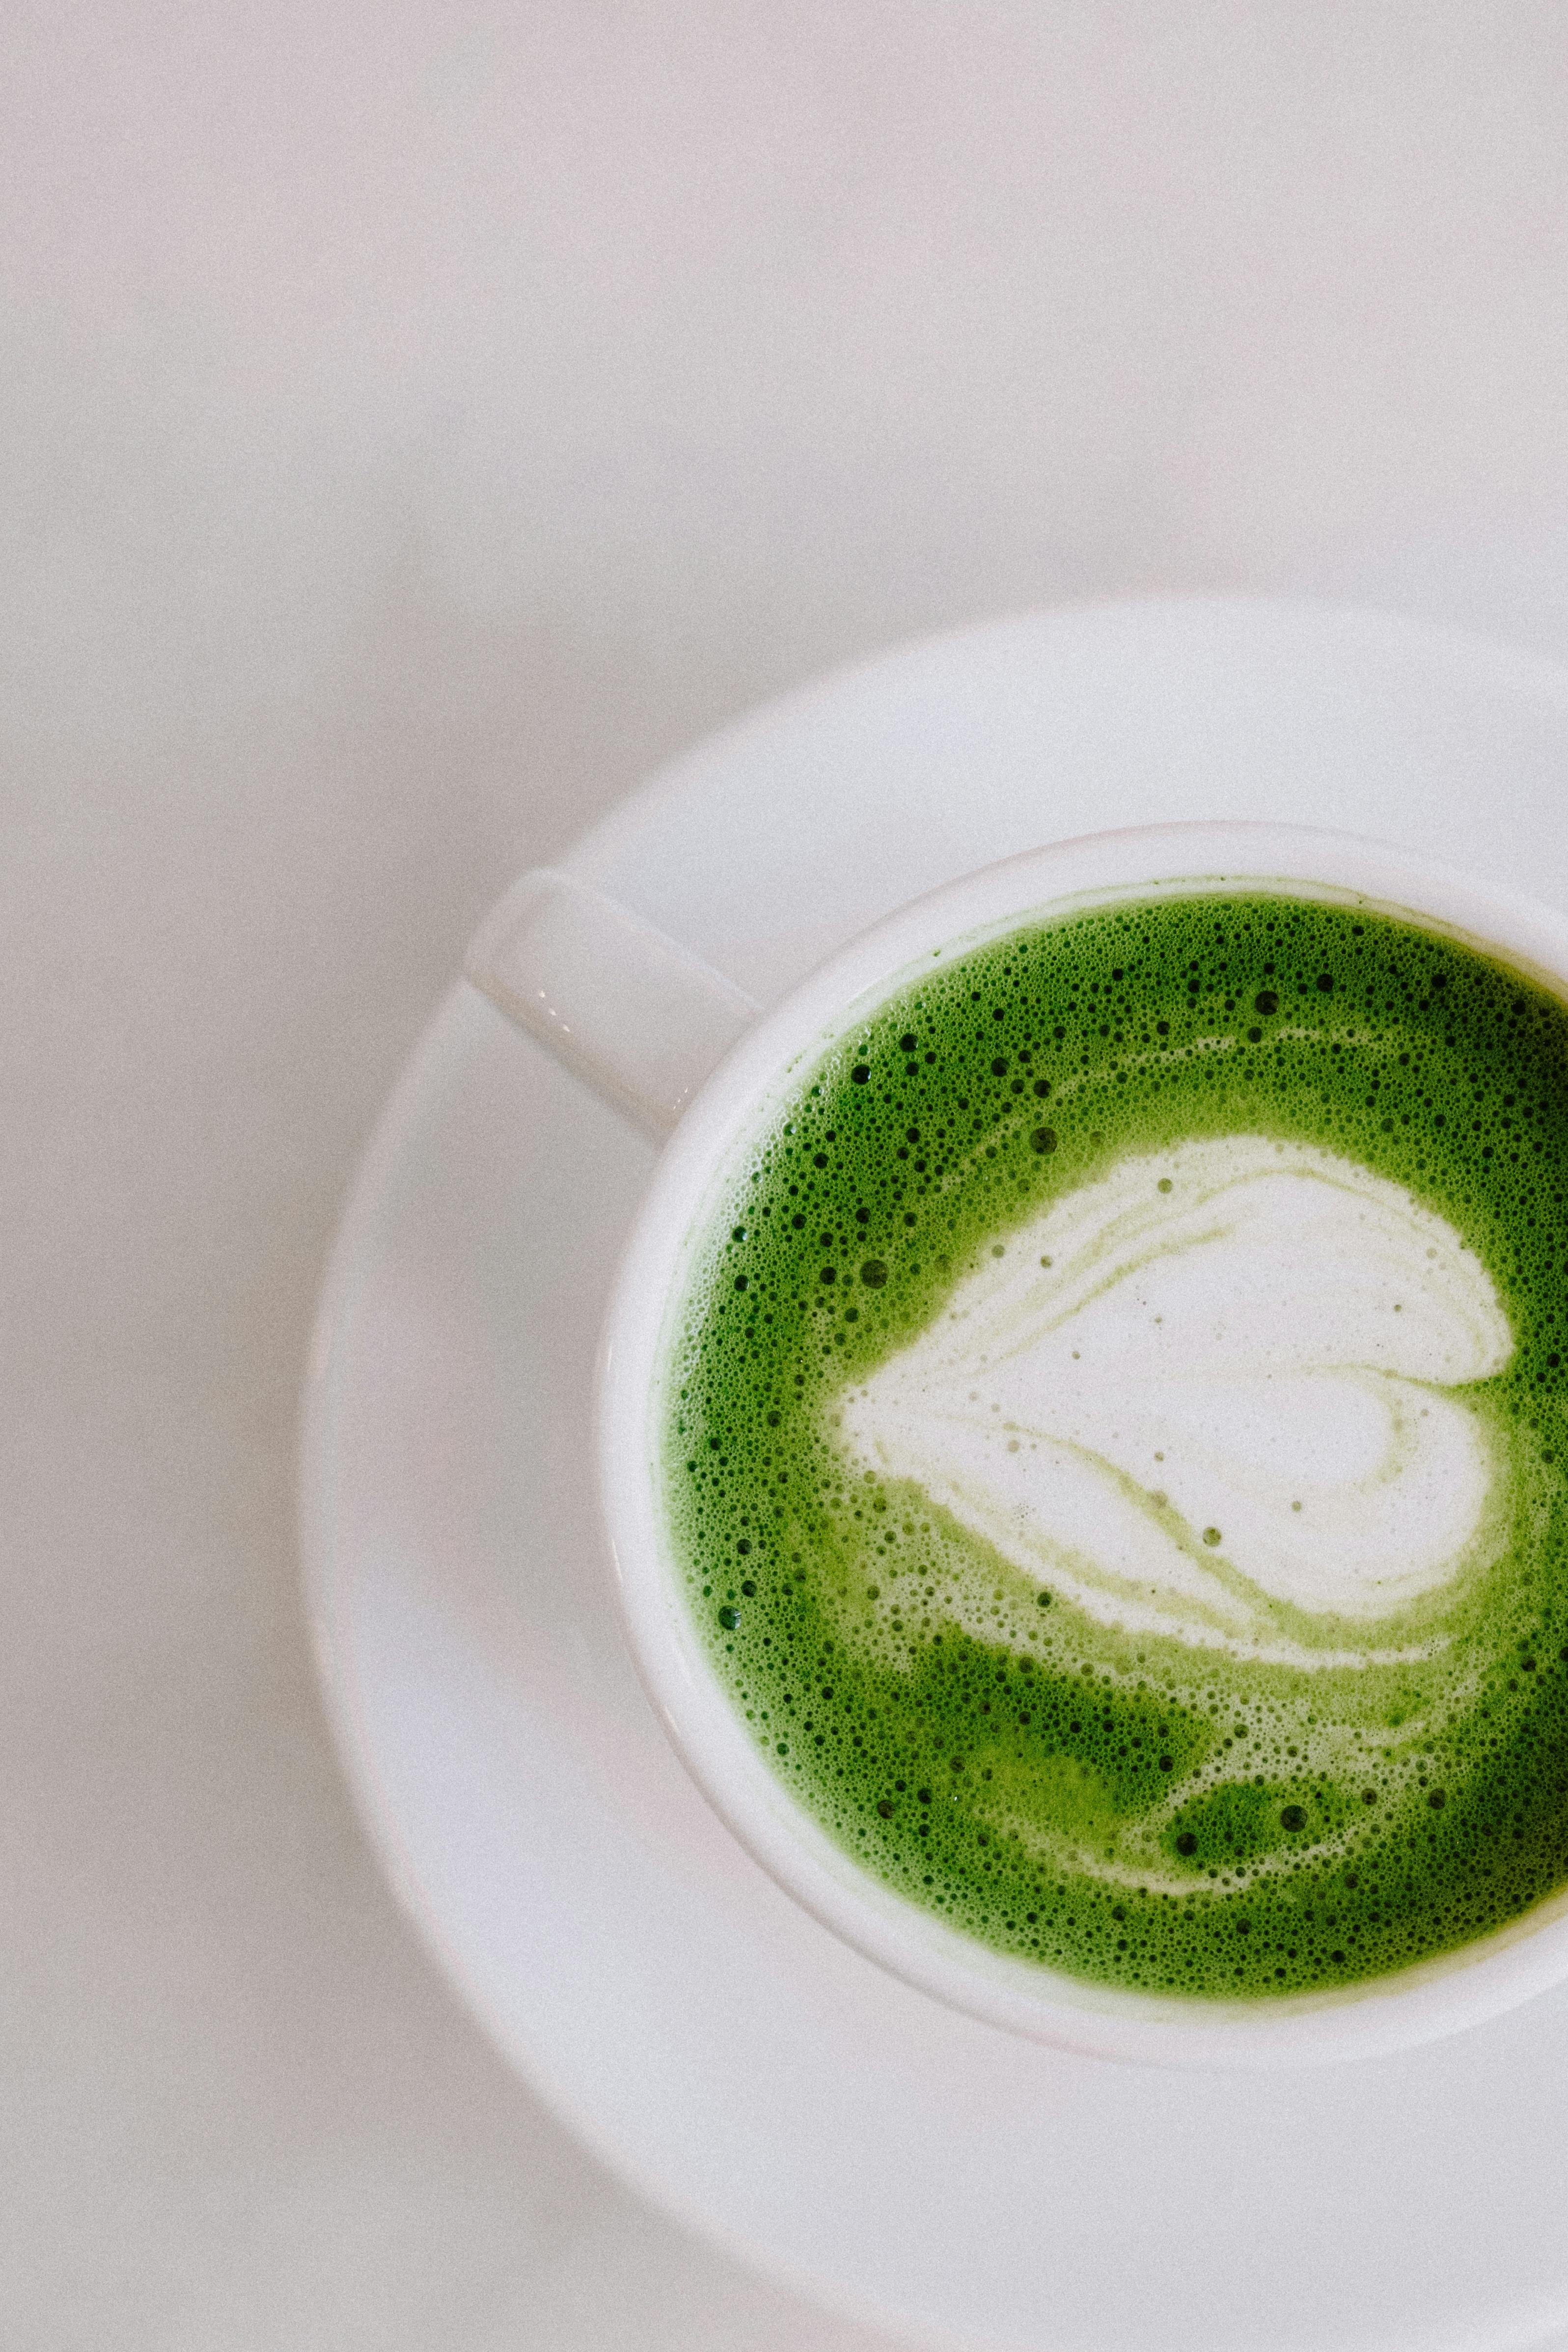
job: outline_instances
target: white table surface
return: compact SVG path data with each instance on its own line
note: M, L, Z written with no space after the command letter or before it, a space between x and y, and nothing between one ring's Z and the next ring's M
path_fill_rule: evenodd
M0 2342L24 2352L550 2347L550 2352L889 2352L689 2239L609 2179L492 2056L413 1942L359 1838L322 1726L300 1622L291 1516L295 1396L323 1248L366 1128L478 916L515 868L555 852L662 755L773 688L911 633L1021 604L1155 588L1310 589L1459 620L1568 657L1568 54L1560 8L1460 0L12 0L0 85L0 902L4 1415L0 1423Z

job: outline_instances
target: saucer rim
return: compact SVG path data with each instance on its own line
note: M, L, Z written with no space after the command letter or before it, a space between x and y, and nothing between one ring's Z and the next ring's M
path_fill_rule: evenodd
M467 986L457 981L437 1005L399 1073L357 1169L331 1251L313 1334L300 1424L300 1528L306 1604L331 1733L373 1849L421 1938L499 2046L569 2130L657 2207L753 2268L760 2268L809 2299L935 2347L974 2346L983 2339L857 2292L853 2282L794 2266L773 2245L762 2246L693 2203L599 2128L597 2117L574 2105L492 2010L483 1988L443 1934L438 1909L399 1843L397 1822L381 1803L373 1759L359 1747L352 1688L359 1666L337 1609L336 1564L328 1535L335 1471L331 1441L347 1359L338 1350L393 1181L434 1096L461 1070ZM1432 652L1447 647L1502 688L1531 693L1568 711L1568 675L1538 656L1399 616L1294 599L1152 598L1104 600L975 622L844 667L769 702L658 770L579 839L562 864L592 877L616 849L679 801L697 762L720 761L847 690L890 682L931 659L1086 614L1131 619L1309 622ZM1419 2335L1422 2346L1485 2344L1498 2352L1535 2344L1568 2321L1568 2280L1547 2316L1540 2296L1533 2315L1489 2305L1486 2334Z

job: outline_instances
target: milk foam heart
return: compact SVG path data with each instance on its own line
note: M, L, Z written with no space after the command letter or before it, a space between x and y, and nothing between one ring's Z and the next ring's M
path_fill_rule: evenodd
M907 1480L1004 1557L1105 1622L1310 1666L1354 1664L1364 1635L1382 1657L1397 1656L1400 1612L1469 1564L1498 1466L1491 1431L1458 1391L1500 1372L1513 1353L1510 1324L1488 1272L1450 1224L1396 1183L1322 1148L1244 1133L1129 1159L994 1245L923 1333L843 1396L840 1428L855 1457L881 1475ZM1281 1627L1305 1618L1321 1641L1281 1639Z

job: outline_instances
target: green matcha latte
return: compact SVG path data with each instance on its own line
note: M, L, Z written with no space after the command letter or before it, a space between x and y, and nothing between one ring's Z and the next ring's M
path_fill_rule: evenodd
M799 1076L728 1177L670 1318L659 1390L661 1511L696 1625L737 1712L793 1794L868 1874L986 1945L1100 1984L1211 1996L1273 1996L1358 1982L1448 1950L1517 1917L1568 1880L1568 1012L1469 948L1357 908L1244 894L1121 906L1017 931L931 969Z

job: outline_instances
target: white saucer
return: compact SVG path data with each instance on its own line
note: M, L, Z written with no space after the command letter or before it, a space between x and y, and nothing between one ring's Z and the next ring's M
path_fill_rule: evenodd
M1171 2074L1055 2053L946 2011L840 1946L774 1888L709 1812L669 1751L623 1652L595 1522L587 1415L596 1328L619 1246L652 1154L463 983L456 986L400 1081L358 1179L326 1285L306 1401L302 1516L308 1592L332 1719L367 1825L407 1909L500 2049L608 2163L689 2224L823 2300L934 2344L1074 2352L1524 2347L1568 2326L1568 1988L1456 2039L1396 2058L1281 2076ZM1121 604L1028 616L919 646L793 696L666 770L582 843L567 863L692 946L765 1003L866 922L955 873L1053 837L1165 817L1254 816L1345 826L1408 845L1568 904L1568 676L1530 659L1394 620L1310 606L1204 602Z

